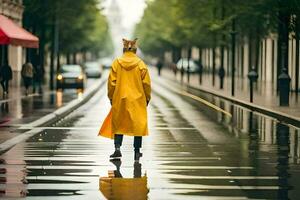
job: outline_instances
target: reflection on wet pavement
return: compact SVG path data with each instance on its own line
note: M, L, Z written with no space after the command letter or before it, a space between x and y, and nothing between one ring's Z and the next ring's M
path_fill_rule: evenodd
M104 177L100 177L99 182L99 189L104 196L108 199L116 199L133 200L131 199L139 200L143 200L147 199L147 195L149 191L147 187L147 178L146 173L142 178L142 174L141 170L142 166L141 163L134 163L133 176L133 178L123 178L123 177L120 170L121 164L121 160L115 160L111 162L116 166L116 170L109 170L108 172L108 176Z
M1 109L0 112L0 144L26 131L18 129L29 123L39 119L44 116L51 113L55 110L63 106L73 100L77 98L82 98L83 90L67 89L66 90L48 91L41 94L33 94L26 96L14 96L4 100L0 100ZM93 85L96 80L90 80L87 82L87 86Z
M0 196L5 197L20 197L24 196L28 199L119 199L119 194L133 200L132 196L142 199L269 199L298 199L300 183L296 178L300 176L299 157L300 149L299 144L299 129L289 125L281 124L272 119L216 99L212 100L217 105L232 113L232 119L221 113L217 113L188 98L179 96L158 85L154 84L153 99L149 108L149 118L150 136L145 138L143 145L143 156L140 163L134 163L133 156L133 139L125 136L122 150L123 157L121 162L109 162L109 156L113 149L113 141L96 136L101 122L109 111L109 104L104 90L99 91L88 103L51 127L44 127L43 131L28 140L17 145L2 155L0 159Z

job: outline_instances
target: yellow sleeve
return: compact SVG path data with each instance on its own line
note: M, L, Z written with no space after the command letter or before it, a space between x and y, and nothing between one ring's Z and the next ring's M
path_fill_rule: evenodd
M146 97L147 102L149 102L151 98L151 82L149 73L147 67L146 67L142 69L141 74L142 81L143 85L144 92Z
M112 102L112 100L114 92L116 85L117 77L116 70L116 66L115 62L113 62L110 72L108 80L108 97L111 102Z

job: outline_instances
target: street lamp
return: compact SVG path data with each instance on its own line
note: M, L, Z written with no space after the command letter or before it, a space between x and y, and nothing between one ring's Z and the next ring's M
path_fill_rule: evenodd
M250 82L250 101L252 104L253 100L253 85L255 81L256 83L258 76L258 75L254 66L253 66L249 73L248 74L248 78Z
M222 63L220 68L219 69L218 73L220 80L220 89L223 89L224 83L225 70L223 64L223 62L220 63Z
M278 78L279 86L279 105L282 106L287 106L289 105L289 101L290 83L291 79L290 76L289 76L286 68L283 68L281 72L281 73Z
M282 60L281 69L282 69L281 72L278 77L279 95L279 105L282 106L287 106L289 105L289 101L290 83L291 79L288 73L288 71L286 67L285 68L286 57L285 57L287 49L286 43L282 43L281 48L281 62Z
M191 53L191 49L192 48L188 47L188 54L187 58L188 56L187 63L187 81L189 85L190 79L190 65Z
M181 58L181 66L180 70L181 76L181 84L183 81L184 72L183 59L183 55Z

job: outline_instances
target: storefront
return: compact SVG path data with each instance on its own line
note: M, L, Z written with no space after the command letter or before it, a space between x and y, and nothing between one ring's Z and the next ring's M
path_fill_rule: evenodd
M7 17L3 15L0 14L0 46L1 44L0 51L0 62L2 66L5 62L8 62L10 66L11 66L13 71L17 72L21 70L22 63L24 62L23 56L22 49L21 47L30 48L38 48L39 44L39 39L21 27L13 21Z

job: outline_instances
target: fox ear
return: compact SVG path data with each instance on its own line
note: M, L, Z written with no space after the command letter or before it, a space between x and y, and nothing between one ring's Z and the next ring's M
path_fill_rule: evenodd
M126 39L122 38L123 43L126 43L128 41Z

